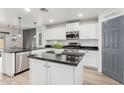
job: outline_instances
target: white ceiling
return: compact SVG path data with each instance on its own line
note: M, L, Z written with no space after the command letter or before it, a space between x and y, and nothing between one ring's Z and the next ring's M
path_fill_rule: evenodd
M0 24L3 25L18 25L18 17L22 17L22 19L21 23L22 27L34 27L34 21L38 22L37 23L37 25L48 25L57 23L66 22L72 20L85 20L95 18L97 18L99 13L100 13L106 9L104 8L48 8L47 7L48 11L47 13L42 13L44 12L40 11L40 8L31 8L31 12L28 12L23 9L25 8L0 8ZM53 19L54 21L53 23L49 23L49 19ZM78 17L79 12L80 14L81 12L83 16L82 17Z

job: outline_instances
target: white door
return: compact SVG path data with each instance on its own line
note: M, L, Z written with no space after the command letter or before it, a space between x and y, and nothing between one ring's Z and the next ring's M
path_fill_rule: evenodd
M46 62L41 60L30 59L30 80L31 84L42 85L46 85L47 84L46 75L47 70L46 69Z
M53 85L53 84L56 85L70 85L74 84L73 68L73 67L61 64L54 63L50 62L48 62L48 84Z

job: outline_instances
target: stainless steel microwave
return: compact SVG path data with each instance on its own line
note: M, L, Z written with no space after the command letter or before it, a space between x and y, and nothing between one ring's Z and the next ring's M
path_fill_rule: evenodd
M69 40L75 40L79 39L79 31L74 31L72 32L66 32L66 39Z

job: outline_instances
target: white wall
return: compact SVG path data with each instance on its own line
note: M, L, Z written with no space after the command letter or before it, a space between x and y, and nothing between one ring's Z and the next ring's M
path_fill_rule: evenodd
M8 47L23 47L23 35L22 37L18 37L18 29L16 27L15 33L17 37L17 40L13 42L13 40L12 42L10 38L13 32L13 30L14 29L3 26L0 26L0 31L5 32L10 32L10 34L8 35L6 35L5 40L5 45L6 49ZM24 32L22 31L21 31L22 33Z

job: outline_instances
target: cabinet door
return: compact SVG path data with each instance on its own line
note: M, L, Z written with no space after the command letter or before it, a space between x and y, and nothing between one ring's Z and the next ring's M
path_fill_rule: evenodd
M63 27L59 28L55 28L47 29L47 40L55 40L62 39L66 39L65 30L65 28Z
M9 76L14 76L15 70L15 54L14 53L10 53L2 52L2 56L1 54L2 58L2 67L3 73L8 75Z
M61 39L59 40L64 39L66 39L65 30L65 28L61 27L63 28L58 28L54 29L53 35L54 33L53 37L54 35L54 39Z
M80 28L80 39L97 39L97 35L98 37L97 33L98 35L97 30L98 30L97 27L97 23L94 23L92 24L81 25Z
M46 73L47 72L46 67L46 62L41 60L30 59L30 80L31 84L42 85L43 85L47 84Z
M89 39L95 39L97 35L95 34L97 34L96 31L97 31L96 24L91 24L87 25L88 34L87 32L87 34Z
M85 54L84 59L84 66L93 67L98 68L98 53L96 52L97 53L93 52L91 52L87 51L89 52Z
M88 34L86 27L84 25L80 25L79 29L80 33L80 37L79 35L80 39L87 39L88 37L87 36L87 32Z
M57 85L64 85L62 84L67 85L65 84L69 85L72 85L74 83L73 68L73 67L65 65L54 63L48 62L48 67L49 65L48 70L48 84L54 85L52 84Z
M92 67L97 67L96 58L96 56L92 55L85 55L87 56L86 59L86 65Z

